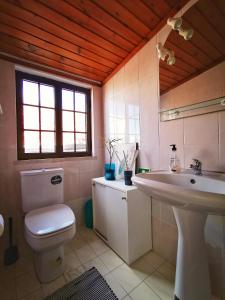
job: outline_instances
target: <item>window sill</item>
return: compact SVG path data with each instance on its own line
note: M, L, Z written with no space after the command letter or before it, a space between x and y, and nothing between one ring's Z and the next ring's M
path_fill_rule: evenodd
M36 159L22 160L18 160L14 161L14 165L32 164L40 164L55 163L60 162L75 161L79 161L96 160L97 158L97 156L85 156L81 157L70 157L58 158L54 158Z

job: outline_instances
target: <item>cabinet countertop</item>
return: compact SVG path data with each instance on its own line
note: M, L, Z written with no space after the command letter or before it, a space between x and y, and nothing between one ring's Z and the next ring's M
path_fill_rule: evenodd
M124 180L125 179L117 180L111 180L113 181L107 180L103 177L98 177L100 178L93 178L92 180L93 182L101 184L106 186L109 187L125 192L135 190L137 190L137 187L133 185L131 186L129 186L125 185Z

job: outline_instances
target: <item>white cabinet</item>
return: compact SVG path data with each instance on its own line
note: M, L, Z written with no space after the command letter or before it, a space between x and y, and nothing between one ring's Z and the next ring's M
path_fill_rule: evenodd
M123 181L107 181L103 178L95 178L93 181L93 189L92 187L93 199L94 225L94 229L99 236L129 265L152 248L151 223L151 199L134 186L126 186Z

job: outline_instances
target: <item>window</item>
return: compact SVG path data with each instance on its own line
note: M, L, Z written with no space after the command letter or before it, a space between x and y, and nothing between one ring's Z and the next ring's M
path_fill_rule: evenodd
M17 98L17 122L18 134L17 132L18 159L25 159L46 158L57 157L80 156L86 156L91 155L91 107L90 90L88 89L37 76L32 75L17 71L16 74Z

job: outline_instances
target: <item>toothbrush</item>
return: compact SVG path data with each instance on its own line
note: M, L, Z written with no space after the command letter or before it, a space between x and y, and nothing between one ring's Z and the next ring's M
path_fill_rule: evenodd
M140 150L135 150L132 162L130 168L132 170L134 166L134 164L138 155L139 151Z

